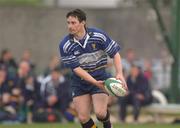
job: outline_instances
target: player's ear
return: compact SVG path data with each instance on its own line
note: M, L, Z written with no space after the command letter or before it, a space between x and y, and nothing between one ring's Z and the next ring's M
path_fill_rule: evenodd
M80 22L84 25L87 23L84 21Z

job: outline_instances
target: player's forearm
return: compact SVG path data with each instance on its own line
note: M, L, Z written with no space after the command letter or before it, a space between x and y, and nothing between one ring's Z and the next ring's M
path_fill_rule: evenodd
M93 84L94 85L98 84L97 83L97 80L93 78L90 74L80 67L78 67L73 70L78 76L84 80L89 82Z
M113 60L114 61L115 71L116 69L116 74L123 74L122 70L121 57L119 53L116 53Z

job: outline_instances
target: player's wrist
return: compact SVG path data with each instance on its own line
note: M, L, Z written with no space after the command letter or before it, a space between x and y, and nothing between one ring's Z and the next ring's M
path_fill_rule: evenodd
M95 80L91 80L91 82L92 84L97 86L98 83L97 80L93 79Z
M117 70L116 73L116 75L120 75L123 76L123 72L119 70Z
M104 89L104 82L102 81L96 81L95 85L101 89Z

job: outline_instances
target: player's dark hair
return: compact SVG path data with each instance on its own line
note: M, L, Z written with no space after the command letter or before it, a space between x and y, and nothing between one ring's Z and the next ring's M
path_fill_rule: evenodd
M79 9L74 9L76 10L73 10L67 13L66 18L71 17L69 16L77 17L79 21L79 22L86 21L86 13L83 11Z

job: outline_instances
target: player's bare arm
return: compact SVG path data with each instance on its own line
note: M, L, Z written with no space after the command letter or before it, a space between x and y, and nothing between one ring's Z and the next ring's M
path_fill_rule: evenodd
M126 84L125 78L124 78L122 70L121 57L119 53L117 53L115 54L113 59L116 72L116 79L122 80L124 83L125 88L128 90L128 88Z

